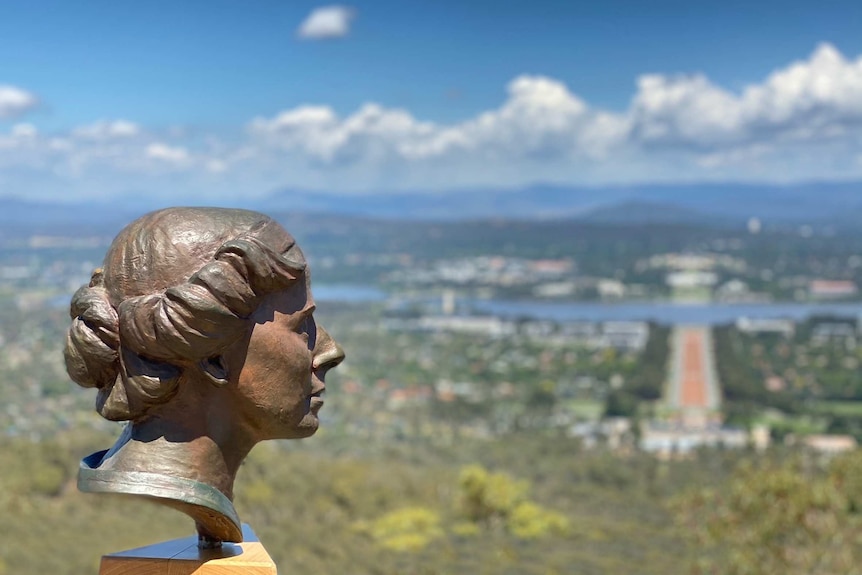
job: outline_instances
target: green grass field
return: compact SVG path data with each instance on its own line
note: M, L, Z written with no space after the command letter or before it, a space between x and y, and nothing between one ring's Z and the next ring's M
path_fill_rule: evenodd
M813 403L812 407L814 412L823 414L849 416L857 416L862 417L862 401L842 400L821 400Z
M566 407L577 416L589 420L599 420L604 412L605 406L604 402L595 400L573 400L566 402Z

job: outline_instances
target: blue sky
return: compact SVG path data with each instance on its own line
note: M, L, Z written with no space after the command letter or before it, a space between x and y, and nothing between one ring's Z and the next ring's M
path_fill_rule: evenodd
M706 2L609 0L603 2L377 1L340 4L255 0L80 2L37 1L0 4L0 194L33 198L118 197L141 193L215 200L237 192L258 196L285 187L351 192L516 187L540 181L589 185L667 181L770 181L862 179L862 2Z

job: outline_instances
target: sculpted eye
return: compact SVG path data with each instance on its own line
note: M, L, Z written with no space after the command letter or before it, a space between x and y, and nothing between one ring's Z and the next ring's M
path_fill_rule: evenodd
M316 309L313 304L300 312L300 317L296 325L295 331L299 334L308 345L309 349L313 349L316 338L316 323L313 317L313 313Z
M306 332L310 331L310 328L314 321L313 318L313 314L316 309L316 306L312 305L307 307L300 312L296 326L296 332Z

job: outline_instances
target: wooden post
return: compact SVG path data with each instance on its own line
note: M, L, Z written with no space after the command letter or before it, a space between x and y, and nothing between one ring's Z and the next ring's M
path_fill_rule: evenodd
M277 575L276 566L269 555L252 530L247 524L242 524L244 542L239 544L225 543L218 549L198 549L196 536L166 541L152 545L106 555L102 557L98 575Z

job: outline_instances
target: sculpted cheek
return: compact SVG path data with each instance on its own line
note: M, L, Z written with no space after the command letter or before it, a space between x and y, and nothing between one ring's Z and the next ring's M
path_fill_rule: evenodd
M309 415L310 409L312 353L302 335L290 329L289 316L277 314L273 321L256 325L249 340L245 362L238 383L238 401L243 404L251 425L261 430L265 437L291 437L309 434L298 431L307 427L302 421Z

